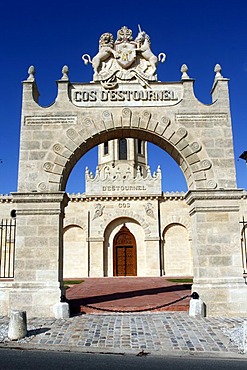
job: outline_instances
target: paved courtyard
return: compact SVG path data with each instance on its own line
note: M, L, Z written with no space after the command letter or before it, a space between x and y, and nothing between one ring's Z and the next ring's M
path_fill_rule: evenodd
M177 283L164 277L109 277L104 278L85 278L83 282L70 288L66 291L66 297L69 301L70 307L72 313L91 313L98 314L104 312L114 313L124 312L141 312L150 311L154 312L167 311L188 311L191 291L191 284L181 282Z

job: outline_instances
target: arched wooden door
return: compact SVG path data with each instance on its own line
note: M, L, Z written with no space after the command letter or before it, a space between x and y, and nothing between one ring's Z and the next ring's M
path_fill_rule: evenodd
M120 230L115 236L113 242L113 272L114 276L137 276L137 264L136 247L136 243L135 238L128 228L124 224Z

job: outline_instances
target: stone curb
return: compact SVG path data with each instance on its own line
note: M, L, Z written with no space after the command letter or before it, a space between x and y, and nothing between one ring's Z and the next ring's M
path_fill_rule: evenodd
M70 352L75 352L95 354L116 355L133 355L137 356L140 350L126 350L119 348L108 348L110 349L102 348L90 348L92 349L84 348L80 348L73 346L61 346L51 345L47 346L41 345L37 346L30 343L25 344L21 343L7 342L9 343L0 343L0 348L28 351L29 350L37 351ZM241 360L246 359L247 362L247 354L239 354L231 352L222 352L220 353L210 352L178 351L150 351L146 350L146 353L150 356L176 357L191 357L189 356L200 358L214 358L237 359Z

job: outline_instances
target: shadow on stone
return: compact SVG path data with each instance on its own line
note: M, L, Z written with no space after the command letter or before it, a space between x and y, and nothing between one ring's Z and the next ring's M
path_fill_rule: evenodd
M43 327L45 328L32 329L27 331L27 336L29 337L33 336L37 336L38 335L46 332L50 330L52 328L47 328Z

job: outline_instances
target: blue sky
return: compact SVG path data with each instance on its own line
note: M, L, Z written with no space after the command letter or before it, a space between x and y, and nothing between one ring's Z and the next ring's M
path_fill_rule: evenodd
M141 1L70 1L24 1L16 2L0 2L0 38L1 52L0 62L1 78L0 101L0 159L0 193L8 193L17 189L20 120L22 88L21 81L26 79L28 66L34 65L36 69L36 79L40 93L40 104L44 106L50 105L56 97L56 80L60 79L63 65L69 65L71 82L89 82L92 78L92 68L83 64L81 57L84 52L94 56L98 49L98 39L103 32L110 32L116 37L117 30L125 25L132 29L135 37L138 23L151 36L152 50L156 55L163 50L167 56L166 62L158 67L158 78L162 81L179 81L181 76L180 69L184 62L189 66L189 76L195 79L195 92L198 99L208 105L211 101L210 92L214 77L214 65L219 62L222 67L222 75L230 79L230 95L238 187L247 188L247 169L244 161L237 158L247 147L247 2L243 0L227 1L211 0L203 1L199 0ZM181 171L166 154L155 148L150 148L150 163L154 172L158 164L162 164L163 182L163 191L187 190ZM86 164L94 171L96 158L95 154L88 153L77 165L70 177L67 188L69 192L83 192L84 172Z

